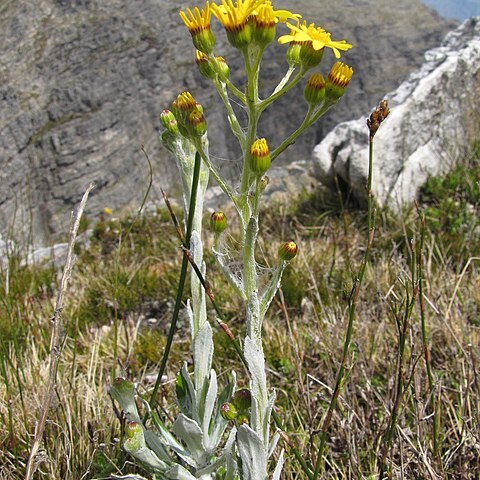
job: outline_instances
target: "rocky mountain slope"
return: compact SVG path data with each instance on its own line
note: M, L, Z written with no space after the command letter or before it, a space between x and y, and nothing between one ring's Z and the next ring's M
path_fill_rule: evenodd
M178 18L179 3L168 0L146 0L142 2L126 2L122 0L4 0L0 6L0 102L0 231L4 236L11 227L31 231L34 244L45 244L57 232L66 230L70 211L90 181L98 184L88 206L90 218L107 206L116 209L129 204L138 205L148 182L148 167L139 146L143 144L154 162L155 178L154 199L159 185L174 189L176 172L172 162L158 143L158 115L181 90L188 89L204 104L211 133L211 150L218 158L234 160L238 153L234 140L225 130L225 120L211 87L196 71L189 34ZM355 68L355 76L340 106L312 131L286 152L280 162L307 156L315 144L339 121L354 118L366 111L422 63L424 51L436 45L454 24L439 17L417 0L358 0L289 0L282 3L332 32L334 39L344 38L356 46L343 59ZM274 143L302 118L303 102L291 96L284 99L274 112L267 111L261 129ZM269 48L265 58L262 84L267 90L283 73L285 47ZM220 40L216 52L225 56L233 72L233 77L241 86L242 77L237 56ZM233 177L237 171L234 161L222 160L223 166ZM324 71L328 71L333 59L324 59Z

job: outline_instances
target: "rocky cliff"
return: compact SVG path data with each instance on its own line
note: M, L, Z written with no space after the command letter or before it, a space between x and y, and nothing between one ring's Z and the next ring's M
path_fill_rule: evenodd
M430 175L438 175L444 173L458 161L472 153L473 144L480 139L480 17L473 17L449 34L440 47L428 51L425 56L425 63L394 91L386 96L389 100L391 113L375 136L374 193L378 202L397 208L413 202L420 188ZM322 142L315 147L313 157L315 176L326 185L335 186L335 175L342 179L351 189L356 197L361 199L366 197L365 185L368 172L368 132L365 121L367 113L362 118L340 124L331 131Z
M196 71L189 34L178 18L179 3L168 0L147 0L140 2L126 2L122 0L4 0L0 7L0 43L2 50L0 61L0 230L3 234L13 226L19 231L27 225L35 244L47 243L55 232L66 231L70 211L90 181L98 184L88 206L91 218L106 206L116 209L132 203L138 205L148 182L148 168L139 147L143 143L154 163L155 186L174 187L176 172L167 152L161 149L158 140L158 115L180 90L190 89L205 106L210 130L216 134L211 137L212 151L219 158L235 159L237 153L234 141L225 130L225 119L212 90ZM453 24L439 17L417 0L364 0L360 1L342 0L289 0L282 3L332 32L334 38L345 38L356 46L344 59L355 68L355 77L340 107L280 158L284 162L307 155L315 144L339 121L357 117L398 84L421 63L424 51L436 45ZM260 132L276 141L301 119L303 107L289 97L274 111L266 113ZM262 80L264 88L270 89L274 79L279 78L285 68L284 47L269 48L264 64L266 74ZM231 66L234 79L242 84L238 62L224 43L219 42L218 53L224 55ZM222 161L232 177L237 170L234 162ZM327 71L333 59L324 60Z

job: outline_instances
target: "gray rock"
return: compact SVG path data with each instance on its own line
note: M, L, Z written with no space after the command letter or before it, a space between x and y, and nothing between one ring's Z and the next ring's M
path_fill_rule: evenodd
M376 134L374 150L375 155L373 193L380 204L389 203L394 209L412 203L421 187L429 176L444 173L471 151L473 141L478 140L480 121L480 16L465 21L457 30L450 33L440 47L428 51L425 56L425 63L395 91L387 95L391 112ZM324 140L316 146L313 152L314 174L322 183L334 187L335 174L348 184L357 198L365 200L368 169L368 131L365 116L360 119L340 124L328 134Z
M138 3L119 0L42 0L28 1L4 0L0 9L0 42L2 49L0 64L0 231L7 231L13 226L37 247L58 239L57 233L68 231L70 213L91 181L98 184L87 204L87 214L93 219L107 206L116 210L129 205L138 207L148 184L148 166L139 145L144 145L154 163L154 187L151 199L160 198L159 186L175 191L178 176L169 155L158 143L159 114L182 90L189 89L205 107L211 134L211 149L224 173L234 180L238 174L238 149L234 138L227 131L224 113L209 83L196 72L189 33L178 18L179 3L171 0L146 0ZM356 47L343 58L357 71L348 94L337 109L279 158L279 162L288 163L295 158L305 158L314 146L338 121L355 118L381 97L384 92L396 87L419 64L423 51L435 45L454 24L439 17L417 0L364 0L360 2L348 0L289 0L281 3L303 13L305 17L331 31L334 39L346 38ZM263 116L260 132L276 143L301 121L304 111L300 87ZM285 69L284 48L268 48L263 65L262 92L269 91ZM224 42L221 33L216 53L223 55L231 66L233 80L242 88L244 82L237 55ZM332 57L326 55L324 72L330 68Z

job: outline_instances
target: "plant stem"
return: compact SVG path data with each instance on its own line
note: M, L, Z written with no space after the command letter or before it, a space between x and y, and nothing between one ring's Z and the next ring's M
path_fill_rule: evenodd
M335 388L334 388L327 413L321 427L320 441L312 480L317 480L320 472L325 447L329 429L334 411L343 385L345 376L347 369L347 361L350 348L354 322L356 315L356 308L360 290L371 251L373 242L375 228L374 205L372 190L373 164L373 137L369 136L369 167L367 184L368 206L368 233L367 246L361 266L348 300L348 323L341 362L336 378Z
M182 303L183 294L187 272L188 260L186 256L183 256L181 271L174 310L165 348L160 367L152 393L149 402L150 408L153 410L157 404L156 399L157 393L164 373L171 348ZM185 245L189 247L196 201L201 162L200 152L196 151L195 160L189 206L187 220L187 225L185 239ZM144 424L148 418L148 411L143 418Z
M439 417L436 406L436 400L435 387L431 365L430 352L428 344L425 309L425 305L423 289L423 281L424 277L423 270L424 240L425 240L426 222L424 215L417 204L417 211L420 218L421 225L420 242L420 247L418 253L418 282L419 292L420 312L422 336L422 342L424 354L429 389L431 409L433 417L433 454L442 469L440 452L439 429Z

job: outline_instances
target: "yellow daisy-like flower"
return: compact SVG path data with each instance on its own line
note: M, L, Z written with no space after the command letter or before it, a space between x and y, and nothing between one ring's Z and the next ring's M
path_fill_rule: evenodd
M187 13L180 11L179 15L185 24L192 35L196 34L204 30L210 30L210 22L212 11L210 7L208 0L205 4L205 8L201 10L197 7L194 8L193 11L189 8L187 8Z
M270 0L265 0L262 5L251 14L255 17L255 22L259 25L271 25L273 21L275 24L279 22L284 23L289 19L297 20L297 21L301 18L301 14L295 14L289 11L285 10L274 10L272 4Z
M346 88L350 81L352 77L353 73L353 69L346 65L341 62L337 62L332 68L328 76L328 81L332 84L338 87L342 88Z
M187 27L192 36L193 43L198 50L204 53L208 54L212 53L215 43L215 37L211 31L210 22L212 10L208 1L207 0L204 7L201 11L197 6L192 10L187 7L187 13L180 11L180 16Z
M252 15L255 10L265 3L265 0L236 0L235 5L232 0L222 0L222 5L211 4L213 13L224 27L228 31L232 32L241 30L246 25L248 18Z
M336 58L340 58L340 50L346 51L353 47L344 40L338 41L331 40L331 34L320 27L316 27L312 22L307 28L306 22L295 26L288 23L287 24L291 30L290 34L285 35L279 38L278 43L283 44L292 42L304 44L302 43L310 43L315 51L324 49L326 47L332 49Z

